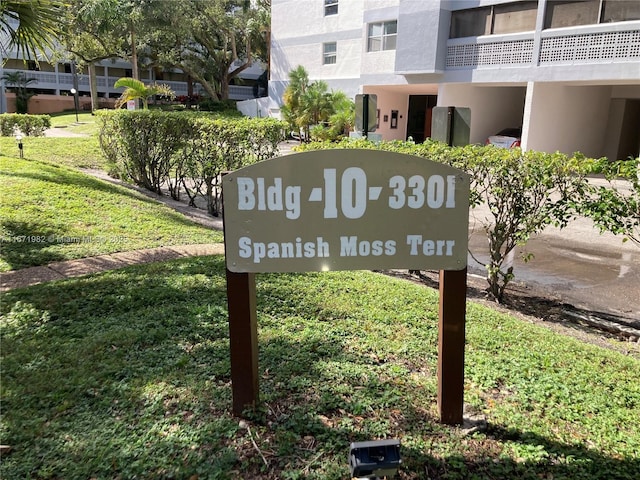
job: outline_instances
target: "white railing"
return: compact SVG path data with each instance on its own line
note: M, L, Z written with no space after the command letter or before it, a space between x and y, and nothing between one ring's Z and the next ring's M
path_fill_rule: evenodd
M447 44L446 69L461 69L492 68L509 66L571 64L625 62L640 62L640 28L623 29L619 27L607 29L600 25L598 29L582 29L578 32L576 28L550 31L543 31L540 40L538 56L534 58L536 47L532 32L527 38L496 38L492 36L457 39L450 39Z
M539 62L541 65L569 63L576 63L617 62L640 61L640 29L636 30L563 35L542 38L541 43Z
M450 43L447 47L446 67L450 69L503 65L515 65L530 64L533 57L533 51L534 41L532 37L528 39L522 39L503 41L474 41L466 43Z

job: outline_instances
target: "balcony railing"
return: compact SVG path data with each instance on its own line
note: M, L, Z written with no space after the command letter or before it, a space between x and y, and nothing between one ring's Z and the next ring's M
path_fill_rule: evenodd
M451 70L506 67L516 67L530 65L562 65L636 62L640 61L640 28L636 26L634 21L634 27L625 29L620 26L613 28L603 25L592 27L580 28L578 33L577 28L546 30L540 36L538 53L536 57L536 46L533 32L526 34L481 37L450 39L447 44L446 68Z
M45 72L26 70L13 70L5 69L4 73L18 72L22 72L26 78L34 78L37 82L30 84L29 88L62 91L68 91L74 87L73 75L67 73ZM109 94L118 94L122 89L114 89L113 86L119 77L112 77L96 76L98 93ZM229 97L233 100L244 100L254 98L254 87L250 86L241 86L231 85L229 88ZM158 80L158 83L166 84L174 91L177 96L187 95L188 91L188 86L186 82L168 81ZM89 75L77 75L77 84L79 89L85 91L89 91ZM262 96L266 95L266 90L262 87L258 93ZM196 93L202 93L202 87L198 84L196 87Z
M609 62L614 61L619 62L640 61L640 30L631 30L629 31L599 32L586 34L578 34L564 35L542 38L541 43L539 63L547 65L551 64Z
M518 39L498 41L490 41L482 40L462 42L458 41L448 44L447 50L446 65L447 69L462 68L471 68L487 66L490 67L498 65L515 65L532 64L534 41L531 34L531 38Z

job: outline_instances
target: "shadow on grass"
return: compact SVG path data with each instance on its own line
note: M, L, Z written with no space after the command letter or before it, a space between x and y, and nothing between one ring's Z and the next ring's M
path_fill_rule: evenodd
M139 201L155 205L157 203L142 195L137 193L133 190L127 189L93 177L67 169L69 168L57 166L49 163L37 162L43 168L43 173L6 171L0 171L0 173L8 176L26 178L38 181L58 184L66 186L70 185L99 191L110 194L126 196Z
M60 260L90 255L91 249L70 256L65 254L65 250L74 249L78 250L78 243L91 243L94 237L110 238L109 232L114 231L110 225L96 226L93 233L88 233L83 237L72 233L68 230L76 227L75 222L94 221L83 212L78 212L79 219L48 218L46 223L38 223L37 219L26 218L18 213L17 219L3 218L1 222L2 232L6 237L2 243L2 258L14 270L31 266L37 266ZM122 203L136 213L143 216L148 209L149 221L166 221L175 225L175 231L179 233L181 227L193 227L198 225L183 215L159 204L159 202L134 191L60 167L39 163L40 172L12 171L2 171L3 175L26 178L45 184L54 183L64 188L61 192L50 192L54 196L73 195L72 200L79 202L84 201L84 196L88 196L87 190L95 190L105 195L96 197L101 204L105 204L116 212ZM126 246L119 242L106 251L103 247L99 253L109 253L123 250ZM38 187L43 192L51 189ZM68 187L73 190L72 194L67 193ZM11 193L19 196L20 191ZM148 232L153 236L157 232ZM41 201L46 205L46 198Z
M633 478L639 467L637 458L613 458L583 446L562 444L551 439L491 424L488 433L465 437L459 430L436 423L432 344L423 344L425 363L421 371L404 362L404 353L389 350L387 355L372 352L364 340L367 327L357 313L348 316L314 298L303 276L280 281L278 276L270 276L259 297L261 405L248 419L249 431L230 414L231 395L224 259L219 257L189 259L120 270L82 279L42 285L5 294L2 303L2 387L3 419L2 442L13 447L0 464L2 478L191 478L348 478L347 454L350 442L375 438L400 438L403 443L401 478ZM523 455L504 455L507 444Z
M33 222L28 223L3 219L0 226L7 240L2 242L0 254L3 260L9 264L12 269L16 269L45 264L65 259L64 255L49 248L54 242L55 237L61 235L60 231L53 228L49 225L44 225Z
M640 458L611 456L583 443L568 444L527 431L489 424L487 431L468 435L459 428L445 426L438 422L435 410L435 389L419 392L420 387L401 377L385 377L383 364L371 362L364 357L345 352L346 345L331 340L295 342L273 339L260 345L263 366L269 373L262 381L261 392L266 397L262 410L257 414L247 413L252 420L267 427L275 439L269 444L277 448L278 463L290 466L298 459L300 478L304 478L315 472L321 472L318 478L347 478L347 473L333 477L317 459L315 454L321 454L335 465L342 461L346 468L350 442L390 438L401 439L402 465L398 477L404 479L521 479L538 480L542 478L565 479L634 479L640 468ZM335 373L324 369L327 360L343 365L345 372L359 371L359 375L347 375L337 378Z

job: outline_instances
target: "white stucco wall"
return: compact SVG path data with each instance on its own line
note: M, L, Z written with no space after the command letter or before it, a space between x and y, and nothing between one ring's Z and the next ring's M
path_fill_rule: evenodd
M599 157L604 154L607 125L612 90L612 86L578 86L544 83L532 83L529 88L530 109L528 136L523 143L523 148L551 152L558 151L569 154L577 151L592 157Z
M363 15L363 0L351 0L347 2L339 2L338 15L324 16L324 1L314 0L301 1L297 0L272 0L271 46L272 50L271 81L287 81L289 72L299 65L303 65L312 80L323 78L355 78L359 77L362 49ZM323 65L323 56L322 45L327 42L337 42L338 63L331 65Z
M444 84L439 87L438 98L438 106L446 106L467 107L471 108L470 143L484 143L487 137L505 128L518 127L523 124L523 114L526 90L525 86L479 86L468 84Z
M430 0L428 1L402 1L399 8L397 54L395 68L397 72L413 74L442 72L444 70L446 51L446 44L449 32L450 11L442 8L442 0Z

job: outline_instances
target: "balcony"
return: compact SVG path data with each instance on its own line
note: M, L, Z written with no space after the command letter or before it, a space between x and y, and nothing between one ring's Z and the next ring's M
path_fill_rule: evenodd
M68 91L74 88L73 75L67 73L47 72L27 70L18 70L4 69L4 73L22 72L26 78L33 78L37 81L29 85L29 88L41 90L51 90L57 94L63 91ZM97 76L97 87L98 91L101 96L117 96L122 90L113 88L114 83L118 80L119 77L111 77ZM229 88L229 96L231 100L243 100L255 98L253 86L239 86L231 85ZM177 96L183 95L187 95L188 91L187 82L165 81L159 79L158 83L167 84L174 91ZM89 76L80 74L77 77L78 90L85 92L89 92ZM195 84L195 93L202 93L202 88L199 84ZM261 88L259 92L259 96L267 95L265 89ZM148 83L148 80L144 79L142 80Z
M447 43L446 70L490 69L529 66L561 66L617 64L631 64L640 62L640 22L622 22L617 24L607 24L544 30L537 35L533 32L518 34L472 37L449 39Z

